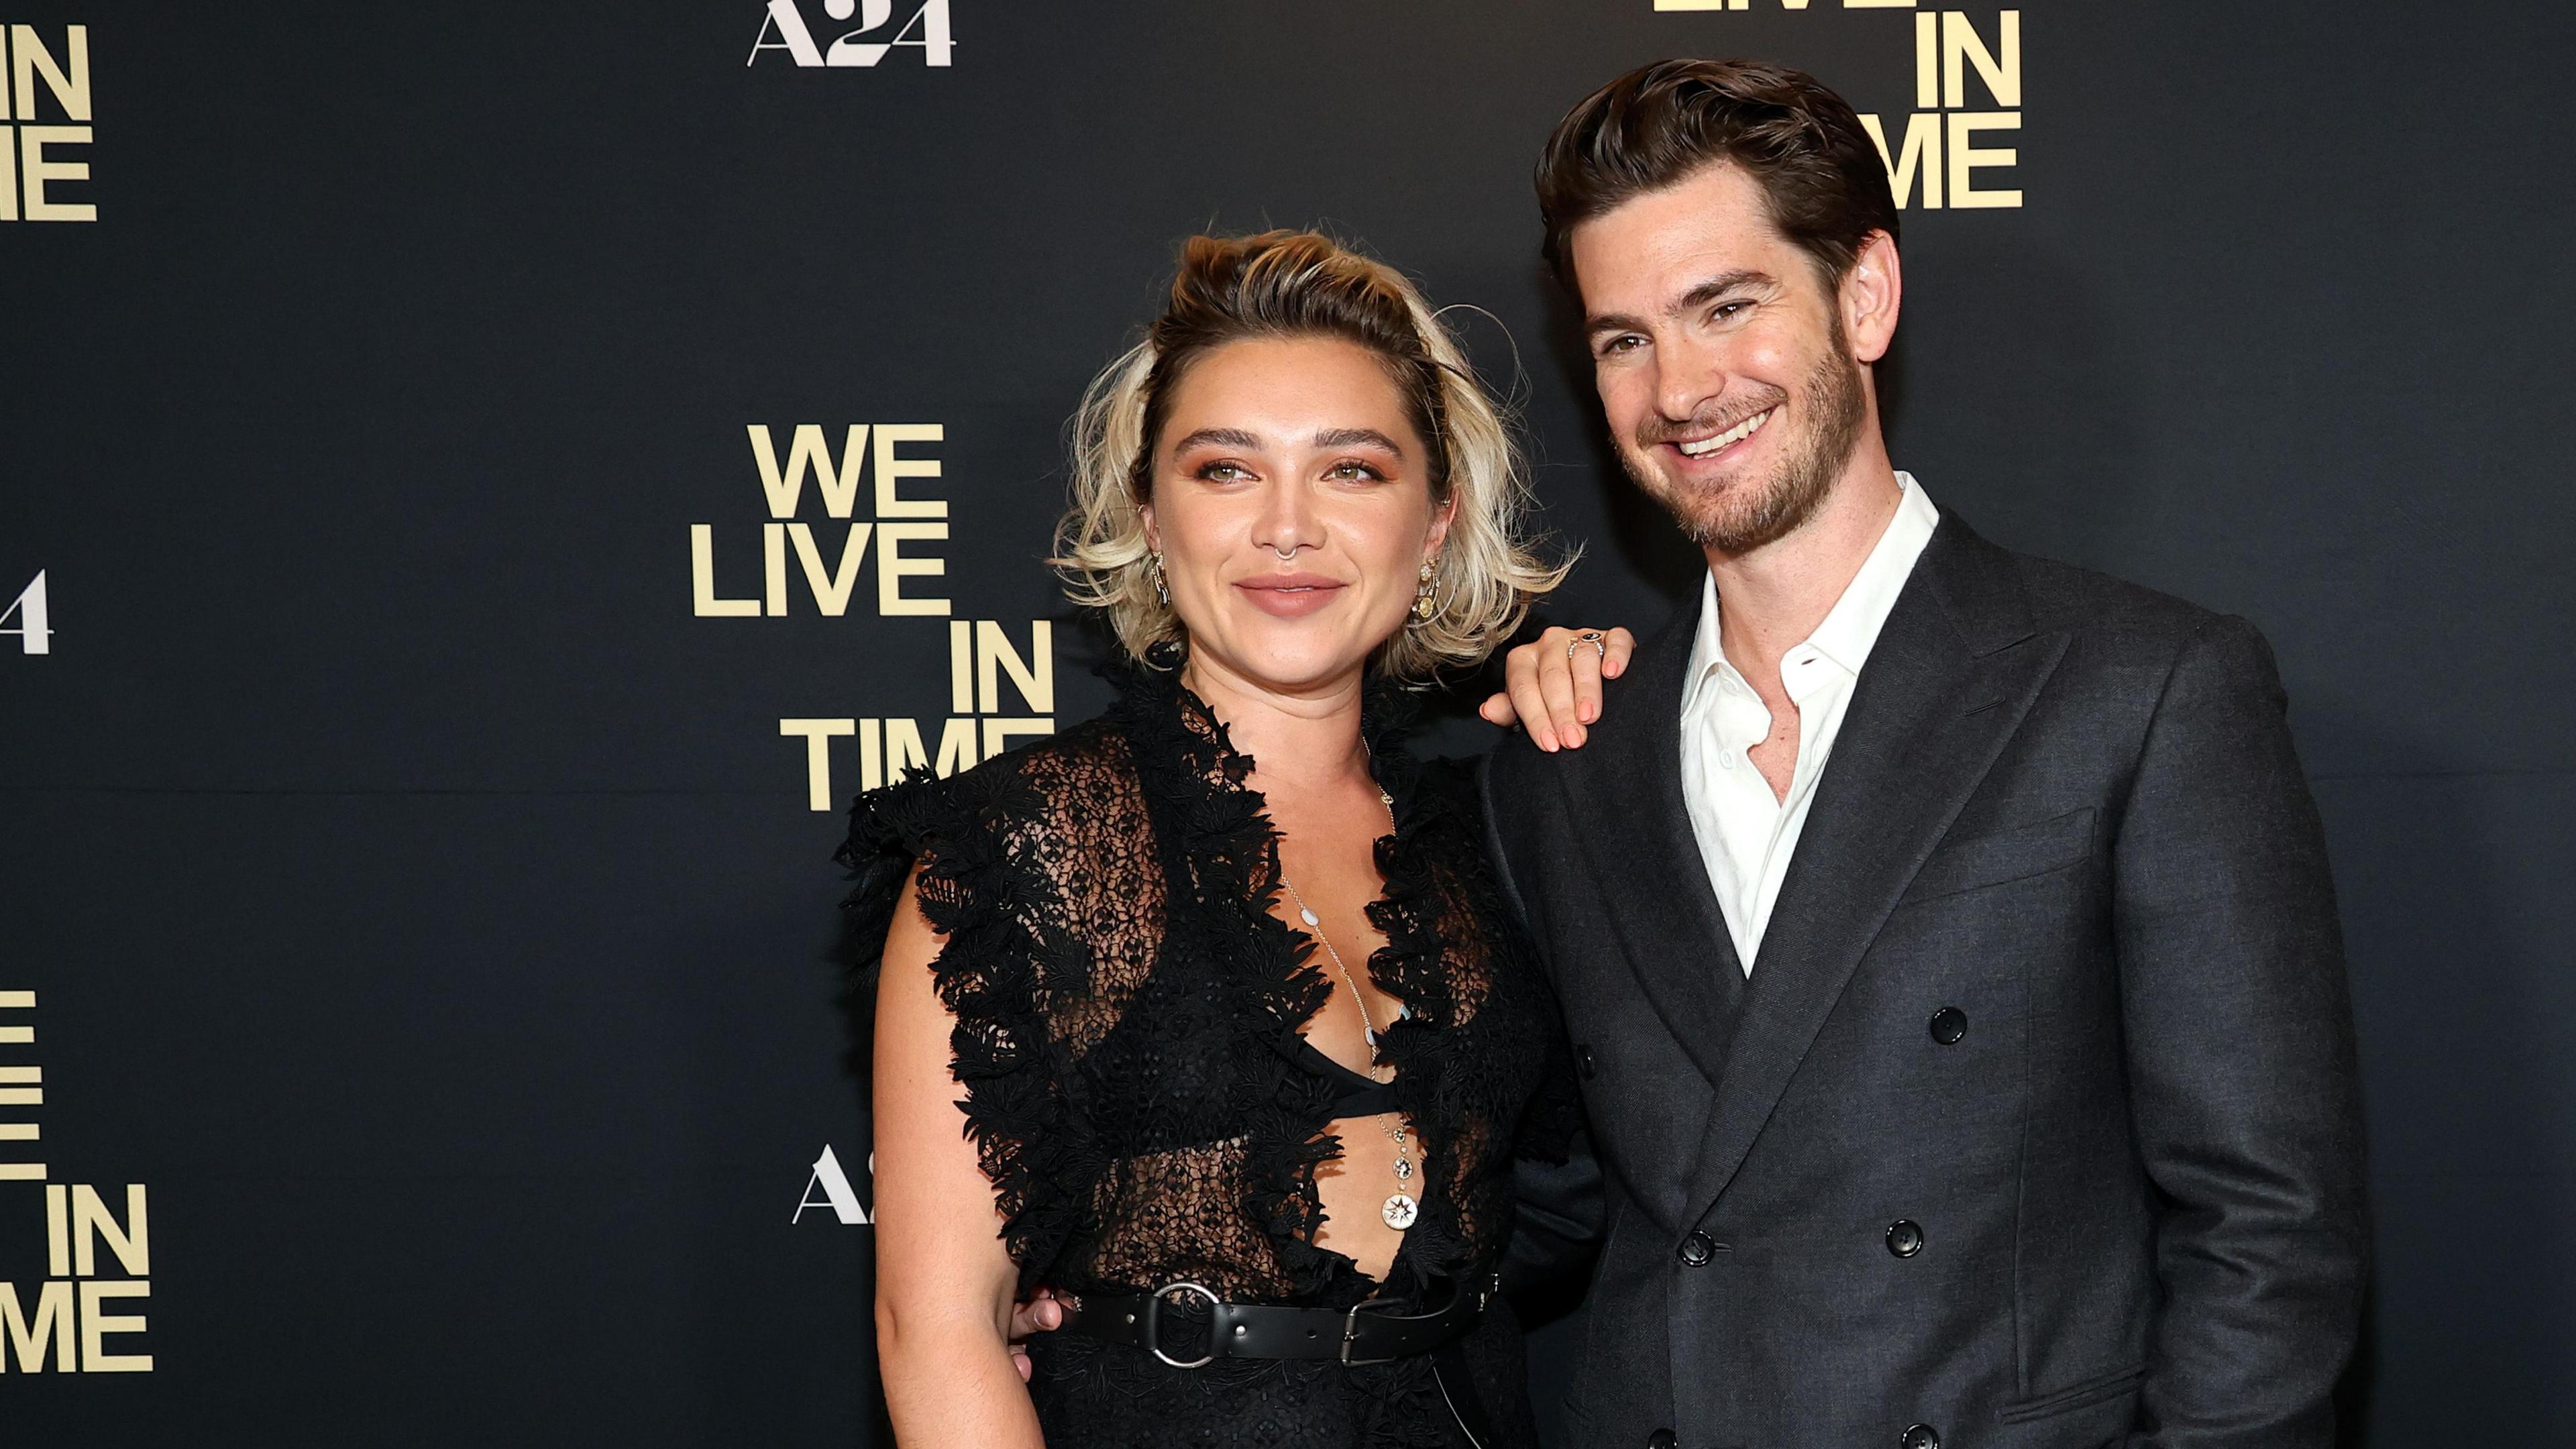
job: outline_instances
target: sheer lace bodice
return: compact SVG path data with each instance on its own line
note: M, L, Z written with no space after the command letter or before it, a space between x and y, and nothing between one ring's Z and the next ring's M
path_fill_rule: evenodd
M1347 1083L1319 1067L1299 1033L1330 992L1311 940L1274 917L1278 843L1220 722L1168 673L1137 671L1107 715L947 780L907 782L861 798L842 858L858 877L849 905L870 966L906 874L918 860L923 913L948 939L933 972L958 1021L954 1041L967 1121L1005 1216L1004 1235L1026 1288L1146 1290L1187 1279L1232 1300L1344 1308L1382 1290L1346 1258L1318 1247L1317 1167L1340 1151L1327 1125ZM1382 1036L1393 1106L1413 1124L1422 1150L1421 1209L1381 1287L1398 1298L1497 1258L1511 1227L1510 1164L1517 1149L1559 1150L1574 1113L1553 1004L1487 873L1471 779L1457 765L1416 766L1373 706L1367 726L1381 782L1395 798L1395 833L1377 843L1386 892L1368 914L1386 940L1365 969L1406 1011ZM1186 1375L1127 1349L1061 1338L1041 1345L1038 1399L1053 1444L1258 1443L1261 1422L1294 1443L1446 1444L1415 1363L1359 1371L1335 1364L1228 1362ZM1518 1360L1499 1315L1482 1352ZM1491 1394L1517 1405L1514 1381Z

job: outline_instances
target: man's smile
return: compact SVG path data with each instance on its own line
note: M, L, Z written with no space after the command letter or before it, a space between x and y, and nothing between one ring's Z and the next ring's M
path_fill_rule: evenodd
M1685 456L1694 459L1705 458L1748 438L1762 427L1777 410L1777 404L1751 416L1723 432L1698 440L1674 440L1671 445Z

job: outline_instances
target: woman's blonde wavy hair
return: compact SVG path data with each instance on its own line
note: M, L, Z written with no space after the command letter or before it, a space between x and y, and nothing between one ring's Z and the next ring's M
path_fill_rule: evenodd
M1427 684L1443 669L1478 665L1518 626L1531 601L1558 586L1573 561L1546 562L1523 531L1529 496L1524 460L1507 410L1477 379L1456 339L1411 281L1393 269L1315 232L1279 230L1243 237L1196 236L1184 244L1168 304L1140 341L1094 378L1072 423L1070 505L1057 528L1055 566L1074 602L1103 611L1125 650L1142 663L1159 644L1184 642L1182 623L1159 595L1139 504L1151 500L1155 450L1175 387L1196 361L1226 343L1249 338L1326 336L1354 342L1379 355L1403 396L1409 420L1431 449L1430 484L1435 505L1457 500L1452 522L1434 565L1434 611L1427 619L1412 615L1377 653L1379 672L1410 684Z

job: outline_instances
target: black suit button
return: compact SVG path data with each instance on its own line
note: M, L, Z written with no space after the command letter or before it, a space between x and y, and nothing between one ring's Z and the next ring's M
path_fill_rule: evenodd
M1968 1018L1963 1011L1955 1007L1943 1007L1933 1014L1929 1022L1929 1033L1936 1042L1943 1045L1957 1044L1967 1032Z
M1925 1234L1920 1225L1911 1220L1900 1219L1893 1223L1886 1232L1885 1240L1888 1251L1898 1258L1910 1258L1920 1252L1925 1243Z
M1650 1433L1646 1441L1648 1449L1678 1449L1678 1436L1668 1428L1658 1428Z
M1694 1231L1685 1238L1679 1250L1680 1259L1686 1264L1694 1267L1703 1266L1710 1262L1714 1254L1716 1246L1713 1239L1703 1232Z
M1591 1047L1587 1044L1576 1046L1575 1051L1576 1062L1580 1076L1589 1081L1597 1076L1598 1066L1595 1054Z
M1907 1427L1900 1440L1900 1449L1940 1449L1940 1440L1937 1432L1932 1426L1918 1423Z

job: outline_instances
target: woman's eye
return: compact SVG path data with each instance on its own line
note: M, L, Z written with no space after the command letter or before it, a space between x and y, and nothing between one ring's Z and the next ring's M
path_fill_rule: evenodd
M1197 476L1206 481L1223 483L1240 481L1249 476L1247 471L1238 464L1230 462L1214 462L1199 468Z
M1384 475L1371 465L1356 461L1344 461L1331 466L1326 476L1343 481L1373 481L1382 480Z

